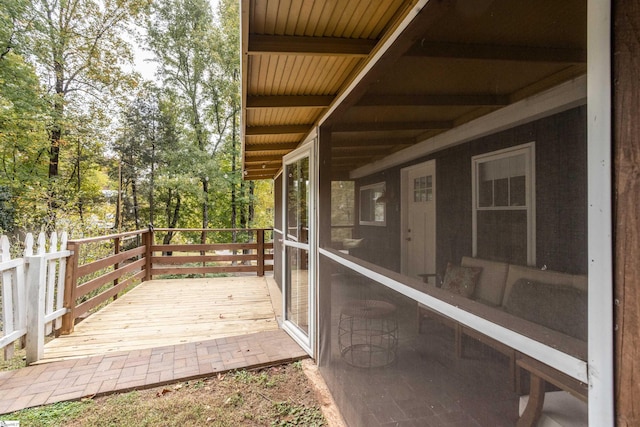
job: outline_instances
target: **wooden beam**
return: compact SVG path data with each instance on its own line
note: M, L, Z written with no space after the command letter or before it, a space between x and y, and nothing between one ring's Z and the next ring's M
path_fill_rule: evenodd
M377 43L377 40L327 37L265 35L249 34L248 51L248 55L271 54L306 55L346 56L359 56L364 57L368 56Z
M371 146L368 147L364 146L355 146L351 147L347 146L339 147L332 147L331 151L332 157L339 158L345 156L366 156L386 154L396 146L389 141L387 145Z
M246 127L245 132L245 136L272 135L299 134L303 134L307 133L311 129L312 125L279 125L277 126L252 126Z
M248 155L248 153L245 153L245 164L250 163L259 163L277 161L281 161L283 156L279 154L275 155Z
M615 337L614 359L615 363L615 404L616 426L640 426L640 382L636 379L640 368L640 281L640 218L638 211L640 200L640 175L638 167L640 156L640 122L637 117L640 110L640 81L637 76L640 68L640 29L637 24L640 20L640 0L620 0L613 2L613 30L612 61L613 69L611 87L613 98L613 114L612 118L613 138L614 191L612 197L614 216L614 259Z
M331 95L326 96L324 95L284 95L282 96L248 96L246 102L245 108L248 109L273 108L299 108L303 107L318 108L325 108L329 106L335 97Z
M371 147L389 145L413 145L417 141L413 138L390 138L370 139L336 138L335 135L332 139L332 148L341 147Z
M281 167L279 164L277 167L273 167L273 165L269 165L269 166L264 168L255 166L247 167L245 169L248 174L270 175L275 175Z
M532 62L586 63L587 56L585 49L575 49L544 47L516 46L510 46L475 44L447 43L438 42L420 41L407 52L407 56L422 57L456 58L467 59L496 60Z
M501 95L483 94L464 95L456 94L449 94L447 95L364 95L356 105L358 106L501 106L508 105L510 97Z
M275 177L275 173L257 173L254 171L247 171L247 174L242 178L245 180L257 180L272 179Z
M257 144L245 143L245 152L273 151L283 151L287 150L290 151L294 149L298 146L298 142L287 142L275 143Z
M332 126L332 132L348 132L383 131L414 130L447 130L453 128L453 123L450 121L417 121L413 122L385 122L337 123Z

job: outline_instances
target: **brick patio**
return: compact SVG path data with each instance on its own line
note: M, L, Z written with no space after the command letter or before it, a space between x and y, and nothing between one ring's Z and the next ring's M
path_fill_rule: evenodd
M169 383L210 376L219 373L237 369L248 369L291 362L309 357L282 329L219 339L140 350L54 362L32 366L13 371L0 372L0 413L8 413L27 408L64 401L158 386Z

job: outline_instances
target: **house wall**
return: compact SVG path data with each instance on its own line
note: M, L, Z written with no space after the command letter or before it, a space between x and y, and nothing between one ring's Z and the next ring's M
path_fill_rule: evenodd
M368 243L353 255L394 271L400 271L401 263L400 171L404 167L432 159L436 160L437 178L437 270L443 272L448 261L459 262L460 258L472 254L472 180L471 157L482 154L535 141L536 187L536 265L553 270L577 274L586 274L587 270L586 127L586 107L581 107L469 142L358 180L357 187L385 180L387 187L387 225L383 227L357 225L356 236L366 237Z

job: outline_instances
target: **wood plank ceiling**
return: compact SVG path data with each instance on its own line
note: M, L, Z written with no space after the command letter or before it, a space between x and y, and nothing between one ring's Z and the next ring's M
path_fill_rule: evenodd
M541 0L534 2L503 0L430 0L396 42L324 123L331 128L332 162L337 174L352 170L565 81L586 73L586 0ZM245 179L273 178L281 167L281 158L300 143L375 51L377 45L412 8L416 1L292 0L243 0L243 138Z
M273 178L281 167L283 156L299 145L340 92L365 62L377 43L415 1L389 0L372 2L368 0L242 0L242 14L243 150L243 163L245 179L258 179Z

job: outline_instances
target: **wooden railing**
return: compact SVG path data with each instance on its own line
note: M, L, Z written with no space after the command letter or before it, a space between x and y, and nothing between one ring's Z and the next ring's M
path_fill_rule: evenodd
M273 271L273 265L265 261L273 261L273 241L265 241L265 234L270 233L272 229L156 229L151 232L153 242L154 233L170 232L177 233L198 233L226 235L231 239L205 239L205 241L214 240L212 243L184 244L152 244L152 249L150 275L173 275L223 273L254 272L259 276L263 276L266 271ZM235 233L237 241L238 234L244 234L246 242L214 242L218 240L232 240ZM176 252L183 253L176 256Z
M215 273L255 272L259 276L273 269L272 241L265 241L265 235L271 233L271 229L151 229L85 239L69 241L67 248L73 253L67 260L65 294L65 305L68 313L63 317L61 334L71 333L78 318L114 298L128 287L140 281L151 280L155 276L201 275ZM80 265L79 260L85 258L83 252L91 245L99 245L107 251L95 260ZM167 233L172 233L172 239L181 243L156 243L157 236L165 238ZM245 241L236 242L244 237Z

